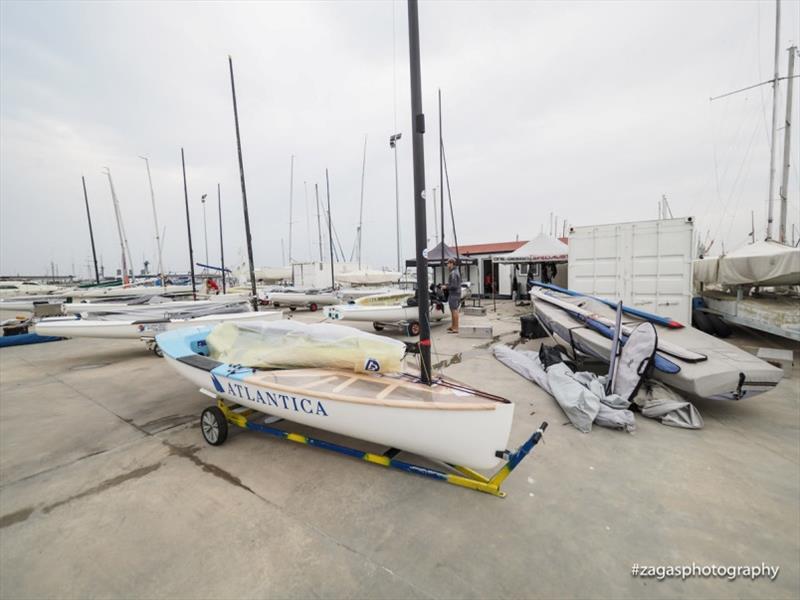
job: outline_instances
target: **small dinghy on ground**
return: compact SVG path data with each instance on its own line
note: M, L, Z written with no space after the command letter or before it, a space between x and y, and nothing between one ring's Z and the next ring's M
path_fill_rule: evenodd
M430 386L423 384L417 375L392 371L406 352L406 344L348 327L325 324L308 325L289 321L254 325L231 323L212 328L198 327L159 334L156 339L171 367L207 393L220 399L217 406L205 410L201 422L205 440L214 445L224 442L228 422L412 472L502 496L498 485L540 439L545 425L514 453L506 451L515 407L509 400L440 377ZM387 455L374 455L260 425L248 417L249 413L234 412L229 403L254 411L395 449ZM397 451L406 451L455 465L460 475L447 474L395 460ZM243 357L264 365L289 365L293 368L267 368L225 363L215 358L229 356L238 361ZM489 469L498 465L504 457L509 460L492 480L474 472L471 468ZM303 363L321 366L302 367Z
M311 312L315 312L322 306L334 305L339 303L339 299L332 291L308 290L306 291L294 291L274 292L268 293L268 302L277 308L286 307L293 311L299 308L308 308Z
M622 323L623 338L640 323L647 319L657 325L658 345L654 363L653 377L673 388L694 397L725 400L738 400L752 397L772 389L781 381L783 371L734 346L691 327L675 325L660 326L662 318L655 316L638 318L628 314ZM582 354L608 361L611 354L615 313L607 304L573 292L539 291L535 287L531 292L536 317L547 331L573 356Z
M372 322L374 328L378 331L383 330L385 326L400 323L410 323L409 335L419 335L419 330L418 326L419 310L418 306L405 304L382 305L378 304L356 304L338 305L324 308L324 313L327 318L335 321ZM449 306L445 303L435 302L431 304L430 315L431 322L438 322L451 317Z

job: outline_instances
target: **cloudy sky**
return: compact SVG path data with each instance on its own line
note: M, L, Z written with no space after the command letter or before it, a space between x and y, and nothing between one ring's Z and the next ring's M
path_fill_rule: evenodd
M257 265L277 265L288 251L290 156L295 155L293 258L302 261L317 253L315 183L324 191L326 166L330 172L333 221L349 255L357 226L364 135L367 141L363 260L374 267L395 265L394 164L387 137L396 130L404 133L399 148L402 244L405 257L413 253L410 112L406 5L401 2L192 3L188 2L4 2L0 3L0 274L42 273L53 260L61 273L86 274L90 251L80 179L85 174L99 252L108 274L119 267L119 249L108 183L100 169L111 168L135 263L155 259L155 239L143 155L150 157L167 269L188 269L180 148L185 148L196 259L204 260L202 193L215 200L208 215L210 262L219 257L216 185L221 183L226 252L229 264L244 256L244 235L227 61L234 57L248 194ZM758 236L765 233L771 100L769 86L710 103L708 97L771 78L774 37L774 2L422 2L420 7L423 101L427 119L426 156L428 188L438 185L436 91L443 89L444 135L459 242L472 243L527 239L549 228L550 212L577 225L656 218L659 197L666 194L676 216L695 215L699 231L729 248L745 242L754 210ZM784 0L780 71L786 74L787 46L800 40L800 4ZM790 180L790 223L798 224L799 151L795 127ZM780 85L779 115L784 115L785 82Z

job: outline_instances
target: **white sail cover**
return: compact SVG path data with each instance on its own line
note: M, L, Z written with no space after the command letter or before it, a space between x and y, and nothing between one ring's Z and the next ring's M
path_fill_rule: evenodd
M497 257L493 262L508 263L517 263L566 262L568 259L568 246L559 240L542 233L516 250L506 255Z
M694 262L695 278L696 283L730 285L755 285L768 286L800 284L800 249L769 240L765 240L745 246L718 258L707 258Z
M402 362L406 349L405 344L400 341L368 333L351 327L328 324L306 324L295 321L269 322L227 322L214 327L207 339L211 357L222 362L257 368L285 369L292 368L335 368L351 370L357 372L398 372L402 370Z

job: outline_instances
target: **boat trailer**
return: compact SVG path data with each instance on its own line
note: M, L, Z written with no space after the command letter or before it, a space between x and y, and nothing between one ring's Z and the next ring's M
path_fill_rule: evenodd
M217 404L207 408L202 412L200 422L202 435L207 443L214 446L222 445L227 439L229 424L293 442L320 448L362 460L374 464L403 471L503 498L507 494L499 488L506 478L533 449L541 439L548 425L545 421L527 440L514 451L505 450L497 452L498 458L504 458L507 462L489 478L469 468L446 463L455 473L449 473L399 460L394 457L402 451L392 448L381 454L376 454L300 434L287 431L254 421L250 417L255 414L261 417L265 414L226 401L209 391L200 389L203 393L217 399ZM267 417L267 421L270 425L282 420Z

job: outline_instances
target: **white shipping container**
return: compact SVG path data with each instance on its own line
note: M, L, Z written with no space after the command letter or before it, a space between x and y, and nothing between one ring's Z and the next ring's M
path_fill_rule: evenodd
M691 325L692 269L694 246L693 217L577 227L571 227L569 235L568 288L614 301L621 300L627 305L672 318L686 325Z

